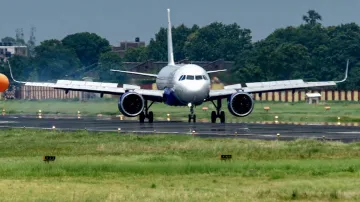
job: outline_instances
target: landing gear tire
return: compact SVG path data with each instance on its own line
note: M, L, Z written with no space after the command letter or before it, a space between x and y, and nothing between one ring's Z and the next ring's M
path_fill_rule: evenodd
M212 123L216 123L216 121L217 115L215 111L212 111L211 114L211 121Z
M225 123L225 112L223 111L221 111L220 116L220 121L221 123Z
M193 115L189 114L188 117L188 121L190 124L193 120L194 123L196 123L196 116L194 113Z
M220 123L225 123L225 113L224 111L220 111L221 109L222 104L221 103L221 99L217 100L217 106L212 100L212 102L216 109L216 111L212 111L211 116L211 121L212 123L216 123L216 119L218 118L220 119Z
M145 118L147 118L149 122L149 123L153 123L154 117L154 115L152 111L148 112L149 109L154 102L151 102L151 103L148 107L147 100L145 100L145 107L144 111L142 111L139 115L139 121L140 123L144 123L145 122Z
M154 115L152 111L150 111L148 115L148 119L149 123L153 123L153 121Z
M141 112L139 116L139 121L140 123L144 123L145 119L145 115L144 112Z

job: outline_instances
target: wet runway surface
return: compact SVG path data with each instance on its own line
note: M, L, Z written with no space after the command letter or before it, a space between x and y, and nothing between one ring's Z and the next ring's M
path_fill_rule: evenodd
M280 124L265 124L243 123L230 123L224 124L175 122L161 121L151 123L145 123L141 124L136 121L107 119L94 117L82 117L80 120L75 117L71 118L38 118L34 116L7 115L5 116L0 116L0 129L13 128L33 128L52 129L54 125L57 130L73 130L104 131L110 131L122 133L155 134L154 133L166 134L193 135L201 137L234 138L262 139L269 140L274 140L278 138L281 140L291 140L301 138L309 138L348 142L356 141L360 141L360 126L354 126L318 125L302 125Z

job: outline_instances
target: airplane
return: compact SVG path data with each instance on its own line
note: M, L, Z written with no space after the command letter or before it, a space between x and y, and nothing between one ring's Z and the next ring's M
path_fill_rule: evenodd
M245 117L252 113L254 106L253 93L258 93L281 90L287 90L304 89L314 87L334 86L338 83L344 82L347 79L349 60L347 62L344 79L340 81L306 82L302 80L287 80L249 83L224 86L224 89L216 90L211 90L211 83L209 75L216 72L226 71L226 69L222 70L207 71L203 68L194 64L175 64L174 60L172 38L170 15L170 9L167 9L168 26L167 33L168 59L168 64L164 67L156 74L117 70L112 69L109 71L136 75L140 75L156 79L157 90L145 89L141 89L140 86L125 84L120 88L117 83L94 82L70 80L59 80L55 83L27 82L19 81L15 80L9 63L10 74L14 82L21 83L27 86L39 86L65 90L66 94L70 91L82 91L87 92L100 93L101 97L105 94L121 95L118 101L118 108L121 113L128 117L134 117L138 116L140 123L144 123L147 118L149 123L153 123L154 117L154 113L149 110L154 102L163 103L170 106L188 106L190 110L188 117L188 122L196 122L196 115L193 108L205 102L212 102L216 110L211 112L211 122L214 124L219 117L221 123L225 123L225 113L222 109L222 100L226 98L228 111L233 115L239 117Z

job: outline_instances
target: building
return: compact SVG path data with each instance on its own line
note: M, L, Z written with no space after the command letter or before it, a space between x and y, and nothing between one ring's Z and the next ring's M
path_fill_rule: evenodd
M13 56L14 55L18 55L27 57L28 55L28 50L27 46L14 45L10 43L0 43L0 60L4 60L5 59Z
M306 93L306 102L309 104L314 104L312 103L319 104L319 101L321 97L321 94L319 93Z
M112 52L118 53L121 58L123 58L127 49L132 48L143 47L145 46L145 42L140 41L140 38L138 37L136 37L134 42L132 42L124 41L120 42L120 46L112 46Z

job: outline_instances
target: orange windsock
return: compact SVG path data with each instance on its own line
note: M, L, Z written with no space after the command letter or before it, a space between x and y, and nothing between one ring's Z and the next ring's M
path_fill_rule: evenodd
M9 80L6 75L0 73L0 92L3 92L7 90L9 86Z

